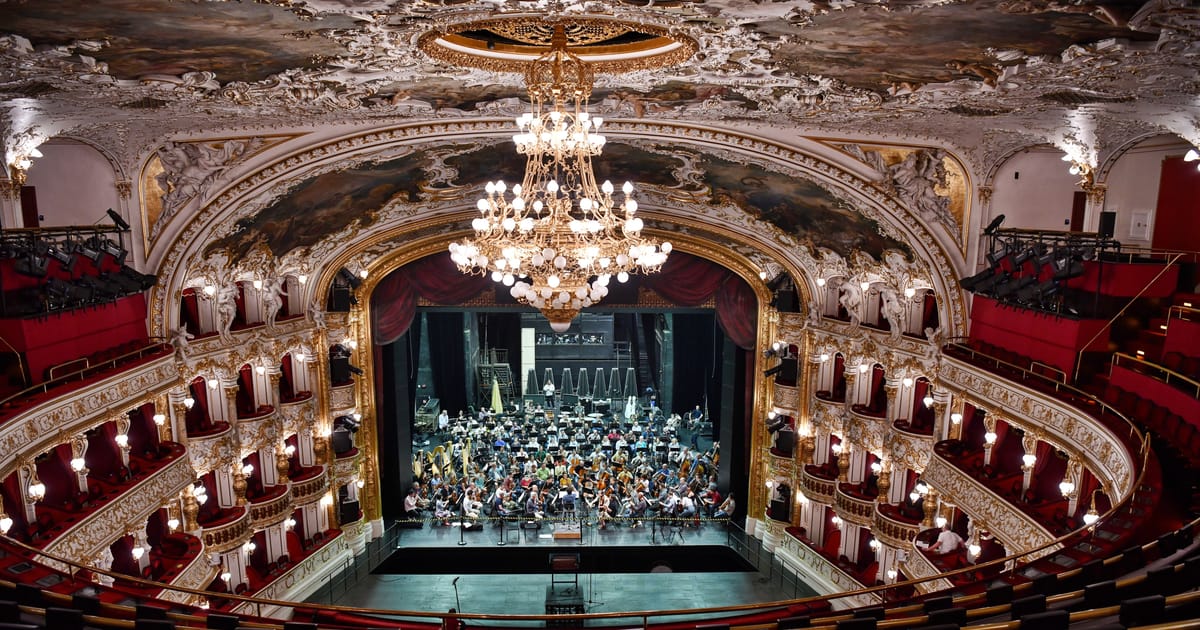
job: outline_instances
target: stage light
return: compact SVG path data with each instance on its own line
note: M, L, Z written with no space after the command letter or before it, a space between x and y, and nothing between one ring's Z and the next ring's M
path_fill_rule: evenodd
M785 369L785 364L781 363L777 365L763 372L764 377L770 377L775 375L779 373Z
M356 289L360 287L363 281L344 267L337 272L337 277L343 285L348 285L351 289Z
M114 210L110 208L106 212L110 219L114 224L117 227L122 231L126 231L130 230L130 224Z
M28 251L25 256L17 261L14 266L14 270L21 274L33 277L44 277L48 272L48 268L49 260L46 255L37 251Z
M360 376L364 374L363 370L353 365L348 365L349 371L354 374Z
M98 247L93 247L91 243L95 242L95 236L85 241L79 241L74 244L73 249L78 255L83 256L89 259L94 263L98 263L102 255Z

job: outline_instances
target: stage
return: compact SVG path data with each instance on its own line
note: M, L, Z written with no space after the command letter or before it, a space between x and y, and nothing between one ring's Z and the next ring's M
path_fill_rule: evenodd
M581 605L583 613L677 609L775 601L812 595L813 591L782 584L777 571L760 559L761 572L728 545L731 533L724 522L711 521L664 538L658 528L614 526L599 531L595 525L585 526L579 539L556 539L546 526L541 530L507 530L504 546L499 544L501 528L488 525L478 531L462 531L456 526L402 530L395 552L372 573L361 575L356 586L347 590L329 588L316 593L309 601L359 607L444 612L452 607L468 613L544 614L554 606L561 611ZM641 625L638 620L615 621L587 625Z

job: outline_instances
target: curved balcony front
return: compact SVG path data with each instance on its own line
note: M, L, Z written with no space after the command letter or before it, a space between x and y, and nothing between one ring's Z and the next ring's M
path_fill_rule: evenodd
M800 477L801 481L800 489L807 498L813 501L827 505L833 504L836 483L836 479L825 478L818 467L813 465L806 465L801 471Z
M250 525L252 529L257 530L273 525L285 519L292 511L292 496L286 486L279 485L272 488L272 492L256 501L251 502L247 505L250 516Z
M250 417L238 417L238 432L239 446L243 452L268 448L278 443L279 439L278 433L279 423L277 422L278 414L277 410L271 406L262 406Z
M869 498L854 496L852 488L858 484L840 483L835 486L834 497L834 510L842 520L869 528L873 524L875 509L875 501Z
M911 548L913 542L922 529L919 519L914 519L905 517L898 506L882 503L877 503L875 508L871 527L872 535L882 543L900 549Z
M202 537L207 551L217 553L224 552L235 548L244 543L252 533L250 526L250 513L248 509L240 507L229 508L230 517L222 520L220 523L203 526Z
M308 479L300 480L293 480L291 486L291 495L293 505L297 507L318 501L328 491L329 485L329 476L323 473Z
M236 433L228 423L221 422L222 427L220 431L201 437L190 437L187 451L189 460L197 473L202 475L212 470L216 470L226 463L229 454L238 452L235 441Z

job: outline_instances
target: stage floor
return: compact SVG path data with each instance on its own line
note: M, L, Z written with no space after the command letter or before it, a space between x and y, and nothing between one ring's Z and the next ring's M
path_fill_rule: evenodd
M402 530L396 552L372 574L359 576L357 585L349 589L323 588L308 601L366 608L443 612L453 607L467 613L545 614L551 587L578 600L586 613L696 608L776 601L816 594L809 589L781 586L780 576L769 573L769 561L760 561L760 572L727 547L727 525L716 521L686 529L664 541L662 531L622 526L599 530L594 526L585 526L580 539L556 539L545 524L542 530L507 530L503 547L500 543L500 528L485 526L482 530L461 532L458 526ZM553 554L581 555L579 576L550 573L549 557ZM592 626L632 624L630 620L588 624ZM414 564L412 571L404 571L404 562ZM589 566L602 572L587 572Z

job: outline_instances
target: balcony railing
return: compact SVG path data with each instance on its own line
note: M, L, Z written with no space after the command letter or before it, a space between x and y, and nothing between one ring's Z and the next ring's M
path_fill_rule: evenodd
M293 482L291 488L291 494L293 505L298 506L308 504L318 500L327 492L328 486L328 475L322 474L313 478L303 481L297 482Z
M859 525L867 527L872 525L875 511L874 500L849 495L847 486L854 485L842 483L835 487L835 498L834 509L843 520Z
M249 510L242 507L233 508L241 512L235 517L218 525L203 528L203 538L207 551L219 553L235 548L247 540L251 532L250 525Z
M887 513L893 507L879 502L874 511L874 517L871 527L872 535L883 543L901 549L908 548L921 530L921 525Z
M811 500L826 504L832 504L834 500L834 494L836 482L833 480L825 479L815 474L806 466L801 472L801 491Z
M272 525L284 519L292 510L292 496L290 492L282 492L276 497L259 502L253 502L249 504L250 524L255 530Z

